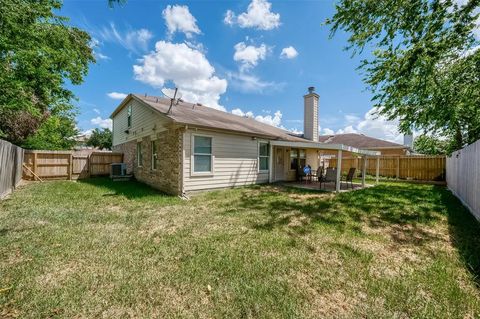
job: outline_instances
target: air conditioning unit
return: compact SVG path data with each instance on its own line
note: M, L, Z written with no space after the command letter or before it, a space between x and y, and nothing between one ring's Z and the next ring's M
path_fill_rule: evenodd
M127 174L127 170L126 163L112 163L111 166L110 177L126 176Z

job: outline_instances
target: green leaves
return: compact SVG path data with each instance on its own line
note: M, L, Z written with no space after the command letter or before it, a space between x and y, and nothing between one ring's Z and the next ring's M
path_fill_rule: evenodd
M33 135L58 107L73 109L71 101L74 96L72 92L65 88L66 81L76 84L81 84L88 71L89 63L94 62L93 52L89 44L91 39L87 32L68 25L68 19L55 15L53 11L61 8L61 1L55 0L42 0L38 1L28 0L0 0L0 131L7 140L17 144L22 144L28 137ZM30 120L25 122L25 117Z
M360 68L365 74L364 81L374 95L373 99L381 114L390 119L398 118L400 122L400 129L404 132L414 129L455 137L455 147L460 148L467 142L480 138L478 130L480 119L478 110L480 103L478 94L480 73L478 66L479 52L475 50L480 44L473 34L479 11L479 0L471 0L461 7L450 0L340 0L337 5L337 12L327 22L331 27L331 37L339 30L350 33L347 48L355 54L360 54L367 49L371 51L371 58L362 61Z
M102 130L100 130L97 128L92 131L92 135L90 137L87 141L87 146L92 146L101 149L111 149L112 147L112 133L110 129L106 128Z

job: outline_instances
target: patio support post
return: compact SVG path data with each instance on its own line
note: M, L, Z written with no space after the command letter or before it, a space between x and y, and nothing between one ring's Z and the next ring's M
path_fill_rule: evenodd
M274 164L273 157L274 155L273 150L273 146L270 142L269 144L269 161L268 166L269 164L269 183L272 183L273 181L273 162Z
M362 169L362 188L366 187L365 186L366 173L367 161L367 156L363 156Z
M336 191L337 193L340 192L341 180L342 159L342 149L338 150L337 159L337 167L336 186Z
M380 162L380 158L381 157L377 156L376 161L376 184L380 183L379 182L379 176Z

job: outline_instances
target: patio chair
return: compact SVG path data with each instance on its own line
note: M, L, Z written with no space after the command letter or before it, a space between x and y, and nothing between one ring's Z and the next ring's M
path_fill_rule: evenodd
M323 166L319 166L316 171L316 179L319 183L322 180L323 176L324 168Z
M325 175L323 176L319 182L320 182L320 189L322 183L324 184L324 188L325 188L325 184L328 183L334 182L336 188L336 178L337 172L336 168L327 168Z
M297 169L297 180L301 182L305 179L306 181L306 175L303 169L304 168L299 166Z
M343 181L345 181L347 185L347 189L348 189L349 181L352 189L353 189L353 179L355 175L356 170L357 169L353 167L349 169L348 173L345 178L346 179L341 179L341 183Z

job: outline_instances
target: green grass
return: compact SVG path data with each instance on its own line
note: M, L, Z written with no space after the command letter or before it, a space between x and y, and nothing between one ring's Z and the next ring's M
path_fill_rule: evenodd
M189 201L163 195L137 182L111 182L106 179L92 179L79 182L51 182L31 184L16 191L7 200L0 202L0 317L39 318L153 318L157 317L224 318L356 318L476 318L480 315L480 225L446 189L440 186L397 183L384 183L372 188L337 195L272 186L258 186L200 194Z

